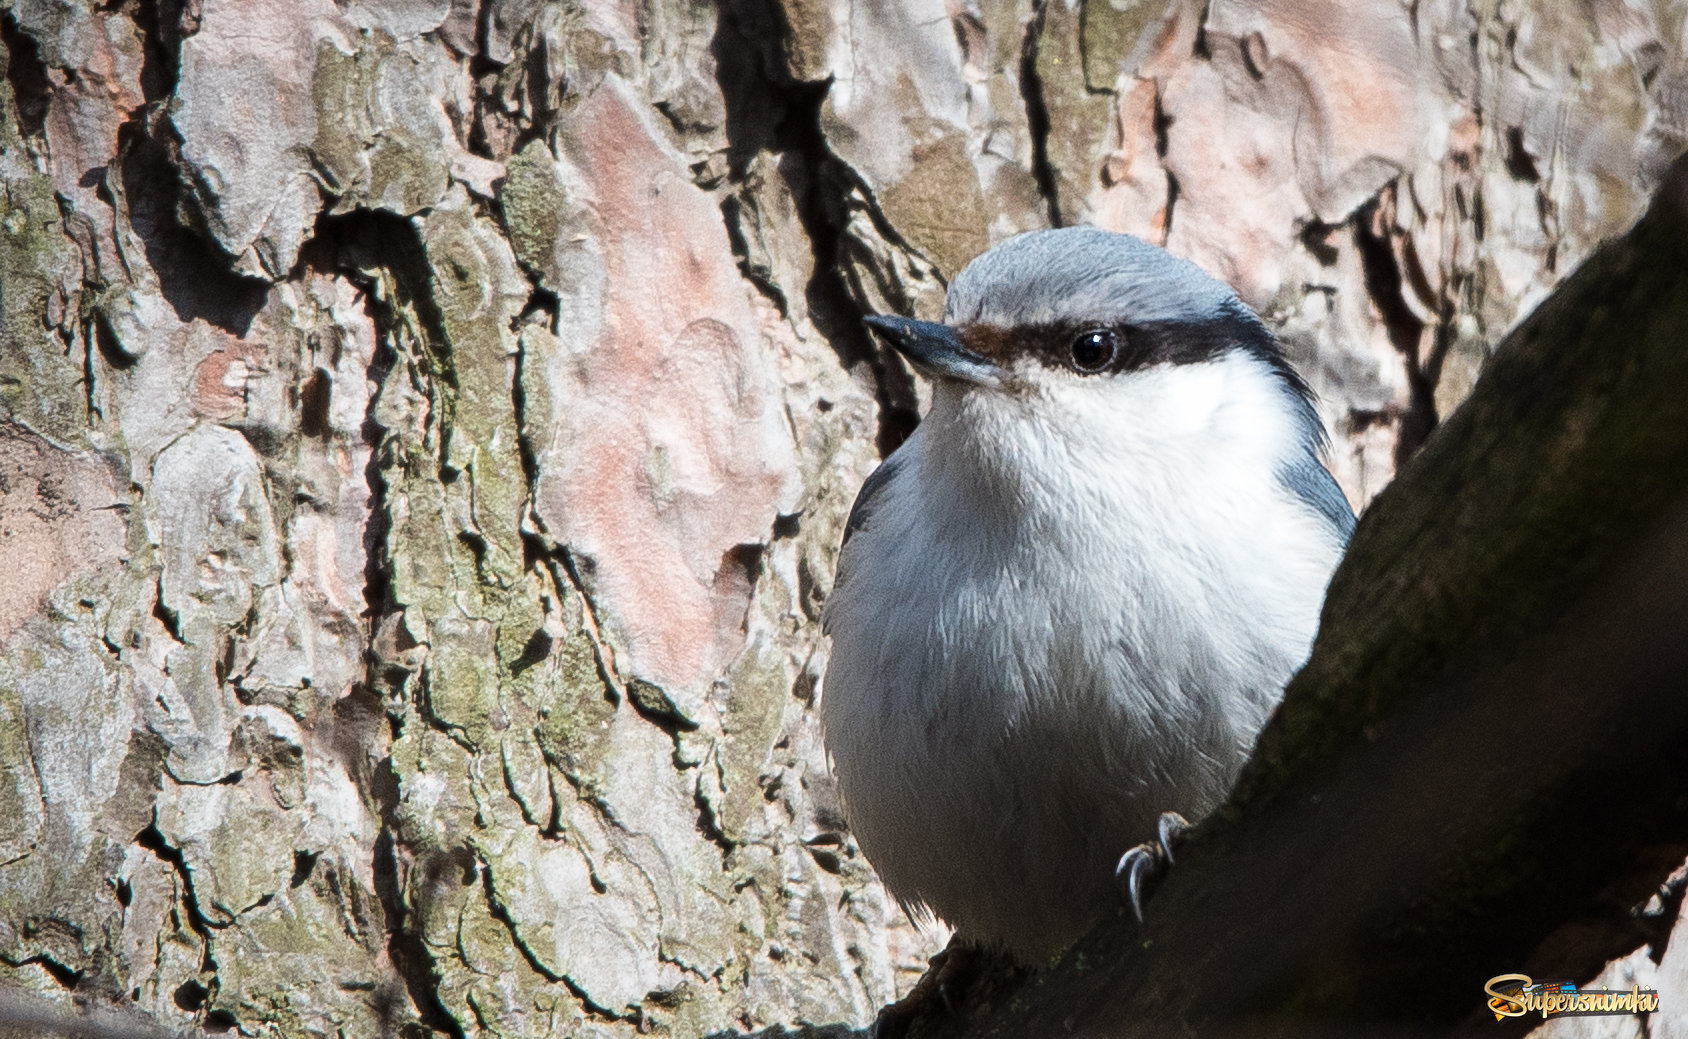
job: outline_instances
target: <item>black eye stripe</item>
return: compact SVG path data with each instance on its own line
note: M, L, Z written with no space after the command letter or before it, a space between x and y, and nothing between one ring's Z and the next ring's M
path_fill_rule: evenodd
M1144 322L1102 321L1060 321L1010 327L980 324L963 325L959 331L968 348L1009 369L1028 362L1045 368L1083 376L1123 373L1164 364L1192 364L1211 360L1238 347L1271 360L1280 354L1270 335L1252 316L1239 312L1221 314L1211 321ZM1081 338L1100 332L1111 333L1115 338L1112 357L1101 363L1094 354L1075 359L1074 349Z

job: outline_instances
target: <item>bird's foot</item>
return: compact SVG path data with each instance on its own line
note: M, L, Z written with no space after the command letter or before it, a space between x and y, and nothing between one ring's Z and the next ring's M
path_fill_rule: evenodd
M945 949L932 957L927 971L906 996L882 1009L875 1020L872 1031L872 1039L902 1039L917 1018L934 1015L955 1016L960 1012L962 997L980 971L990 961L990 955L975 947L952 940Z
M1157 823L1157 839L1129 849L1120 859L1116 867L1115 879L1139 924L1144 920L1142 908L1146 882L1152 877L1162 873L1174 864L1173 846L1191 825L1180 813L1170 811L1161 814Z

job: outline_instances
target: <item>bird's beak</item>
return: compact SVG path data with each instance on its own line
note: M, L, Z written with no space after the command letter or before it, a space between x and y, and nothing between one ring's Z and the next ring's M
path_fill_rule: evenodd
M922 374L933 379L944 378L993 387L1000 384L1002 370L983 356L967 348L962 342L956 329L944 324L913 320L895 316L871 315L862 319L869 328L879 333L906 358Z

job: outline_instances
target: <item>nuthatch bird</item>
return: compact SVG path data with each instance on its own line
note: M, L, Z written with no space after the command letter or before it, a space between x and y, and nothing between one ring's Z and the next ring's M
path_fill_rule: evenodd
M1198 817L1221 802L1313 639L1326 586L1356 520L1321 458L1326 438L1307 385L1287 363L1270 331L1225 286L1190 263L1128 235L1071 227L1014 236L969 264L950 285L943 324L876 316L866 321L932 383L932 406L918 428L866 481L852 510L823 622L832 644L821 697L822 726L851 830L888 889L916 919L930 913L955 927L958 939L1036 965L1070 944L1120 901L1115 869L1142 866L1121 854L1152 835L1168 811Z

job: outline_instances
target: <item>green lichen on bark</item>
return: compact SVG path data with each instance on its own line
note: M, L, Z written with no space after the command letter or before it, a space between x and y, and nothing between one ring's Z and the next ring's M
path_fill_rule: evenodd
M35 776L24 728L23 705L15 689L0 686L0 821L0 862L10 862L29 854L39 837L42 823L39 783Z
M31 812L15 820L28 828L0 835L8 844L21 837L20 854L0 867L0 962L18 965L37 958L106 986L118 983L120 966L103 949L104 936L120 927L121 910L106 880L118 872L130 834L121 832L122 813L66 811L63 805L89 802L120 779L125 743L107 719L115 718L126 689L105 655L93 649L91 610L82 609L79 617L59 617L63 625L45 638L30 634L11 638L0 657L0 700L22 706L28 718L29 746L13 746L17 770L29 769L39 781L41 803L37 827L27 827ZM14 772L0 780L16 783L21 777Z
M1124 60L1139 43L1145 32L1166 17L1164 6L1151 0L1084 0L1080 8L1079 28L1085 88L1092 93L1111 93L1115 88Z
M1097 41L1087 40L1081 33L1079 9L1059 0L1042 4L1033 66L1047 123L1045 138L1046 161L1054 180L1054 196L1064 223L1082 222L1097 178L1112 119L1113 100L1111 76L1104 86L1093 88L1087 78L1093 75L1099 78L1104 61L1120 61L1124 54L1108 54ZM1090 0L1085 9L1107 0Z
M916 138L922 161L914 165L907 176L881 193L880 202L886 216L948 276L952 277L973 257L984 251L989 243L987 230L976 218L986 204L969 156L967 137L935 120L911 119L905 123ZM904 83L911 108L919 101L912 84Z
M415 54L398 48L390 35L378 30L365 36L350 56L328 41L320 42L311 85L317 128L310 150L319 181L337 199L336 212L362 205L408 216L437 202L447 188L447 165L436 143L418 135L430 103Z
M503 222L516 255L526 269L540 272L553 282L556 276L552 253L560 239L564 214L571 210L566 191L558 179L556 160L542 141L534 140L506 162L506 177L498 199Z
M61 444L85 445L88 415L81 357L71 355L70 344L53 331L48 306L59 295L61 282L74 277L77 255L67 235L51 179L34 168L18 119L17 101L9 81L0 75L0 406L25 425ZM9 60L0 52L0 66Z

